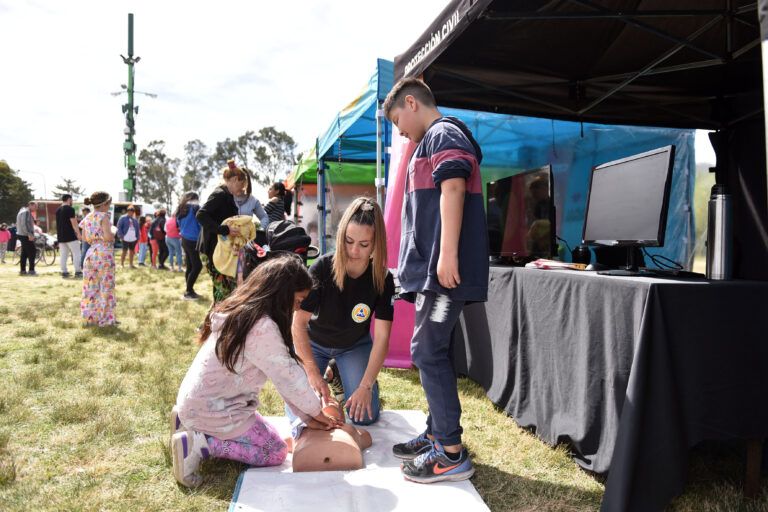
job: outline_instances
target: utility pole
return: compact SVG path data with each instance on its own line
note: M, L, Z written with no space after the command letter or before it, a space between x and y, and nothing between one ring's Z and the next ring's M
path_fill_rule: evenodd
M126 126L124 130L125 138L123 145L124 153L124 164L128 171L128 178L122 182L128 200L132 202L136 183L136 145L133 138L135 134L135 124L134 115L138 113L138 106L134 107L134 64L139 63L140 57L133 57L133 13L128 13L128 57L121 55L124 63L128 65L128 83L127 87L128 103L122 106L122 111L125 115L126 119Z

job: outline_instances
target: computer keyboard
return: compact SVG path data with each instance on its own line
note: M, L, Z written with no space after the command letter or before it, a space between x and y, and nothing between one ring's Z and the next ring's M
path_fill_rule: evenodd
M642 267L638 270L645 272L661 277L670 277L693 278L705 278L705 275L700 273L689 271L677 269L666 269L656 268Z

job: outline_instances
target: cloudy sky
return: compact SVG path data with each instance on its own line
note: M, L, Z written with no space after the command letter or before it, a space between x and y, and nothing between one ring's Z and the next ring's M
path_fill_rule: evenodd
M127 80L127 68L119 54L127 55L127 13L134 13L134 54L142 58L135 68L135 89L158 95L156 99L137 94L136 141L140 149L152 140L163 139L169 156L183 158L183 144L197 137L211 148L219 141L270 125L291 135L302 149L310 147L340 109L355 97L375 70L376 58L392 59L410 45L446 5L446 0L389 0L385 3L360 0L206 1L118 1L0 0L0 157L33 186L37 198L61 182L61 177L73 178L89 191L104 189L116 196L126 175L122 151L124 119L121 109L127 95L113 96Z
M157 95L156 100L137 93L136 140L140 151L150 140L163 139L169 156L183 158L183 146L189 140L200 139L211 148L219 141L270 125L293 136L301 150L310 147L339 111L357 95L375 69L376 57L391 59L410 45L446 5L448 0L390 0L381 3L366 0L200 1L175 1L0 0L0 157L33 186L36 198L48 193L67 176L90 191L104 189L116 196L126 175L122 150L124 119L121 109L127 95L113 96L127 80L127 68L119 54L127 55L127 13L134 13L134 54L142 58L136 66L135 89ZM708 145L697 145L698 161L712 161Z

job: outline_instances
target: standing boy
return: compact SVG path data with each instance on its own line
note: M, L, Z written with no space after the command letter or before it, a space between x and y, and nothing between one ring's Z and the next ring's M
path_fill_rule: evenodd
M71 194L64 194L62 197L62 205L57 209L56 214L57 237L60 253L60 265L62 278L66 278L70 276L67 266L70 253L72 254L75 277L82 278L81 253L81 236L76 217L76 213L72 205L73 200Z
M441 116L429 86L420 80L407 77L396 84L383 103L384 113L402 135L419 144L409 162L406 180L398 270L403 298L416 303L415 327L411 345L412 360L419 370L429 409L426 431L413 440L393 446L393 455L404 460L401 469L406 479L422 483L446 480L456 481L470 478L474 472L467 451L462 445L460 420L461 412L451 346L452 331L465 303L487 300L488 274L488 240L479 167L482 156L480 148L465 124L457 118Z

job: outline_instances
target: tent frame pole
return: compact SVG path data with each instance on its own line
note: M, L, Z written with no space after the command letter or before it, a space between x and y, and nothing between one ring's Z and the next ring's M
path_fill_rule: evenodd
M376 179L375 183L376 187L376 196L377 202L382 209L384 208L383 199L383 191L382 168L381 164L382 160L382 120L383 112L381 108L381 100L377 99L376 106Z

